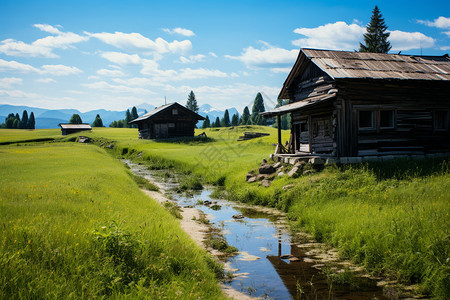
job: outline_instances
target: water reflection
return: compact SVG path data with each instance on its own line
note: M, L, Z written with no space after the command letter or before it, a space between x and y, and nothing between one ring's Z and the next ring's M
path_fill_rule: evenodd
M208 217L213 225L221 229L228 243L240 249L238 255L228 257L226 262L235 276L232 280L226 283L235 289L255 297L275 299L384 299L381 289L369 282L363 283L364 289L353 290L348 287L333 286L329 284L316 264L310 247L294 242L288 230L284 215L280 213L269 213L253 206L242 205L224 200L210 199L211 189L206 189L195 194L175 193L177 184L173 177L161 176L165 171L150 171L141 166L127 162L132 171L157 183L165 191L182 207L193 206L203 211ZM242 214L245 218L237 220L232 217Z

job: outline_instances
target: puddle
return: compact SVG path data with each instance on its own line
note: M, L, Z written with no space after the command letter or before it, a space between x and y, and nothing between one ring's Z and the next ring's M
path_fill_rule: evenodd
M251 296L266 299L387 299L375 282L367 279L358 280L358 284L354 283L349 286L342 286L330 285L320 270L323 266L323 251L317 250L319 244L310 241L303 243L298 242L290 235L284 214L261 207L249 206L225 200L210 199L212 188L207 188L194 194L176 193L177 182L174 176L167 177L167 171L160 171L148 170L143 166L135 164L129 161L125 161L134 173L144 177L156 184L167 194L182 207L194 207L203 211L214 227L219 228L229 245L236 247L239 251L237 255L225 258L225 262L234 275L233 279L225 283L236 290ZM335 252L329 251L329 256L337 257Z

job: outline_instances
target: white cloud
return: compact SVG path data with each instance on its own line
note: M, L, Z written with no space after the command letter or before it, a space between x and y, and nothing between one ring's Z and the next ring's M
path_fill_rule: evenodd
M209 55L215 58L219 57L213 52L209 52Z
M101 57L106 59L116 64L121 65L128 65L132 64L137 65L142 63L142 60L139 55L135 54L132 55L120 52L104 52L100 54Z
M41 30L42 31L54 34L61 34L61 31L57 28L53 26L46 24L34 24L33 26Z
M441 29L445 29L450 28L450 18L440 16L432 22L427 20L417 20L418 23L423 24L430 27L436 27Z
M181 56L179 60L179 62L184 63L182 64L191 63L201 62L205 60L206 56L201 54L196 54L198 55L190 55L189 57Z
M0 96L5 96L15 98L29 98L33 99L39 97L39 95L34 93L30 93L19 90L0 90Z
M118 70L111 70L105 69L101 69L96 72L96 73L103 76L112 77L117 77L124 76L124 73L122 71Z
M314 28L298 28L293 31L296 33L307 37L299 39L292 42L293 45L303 48L311 48L337 50L353 50L359 48L359 43L362 39L363 35L366 31L365 27L355 24L348 25L344 22L340 21L335 23L331 23Z
M229 76L225 73L221 71L217 70L204 69L204 68L195 69L185 68L187 69L182 69L177 76L178 81L179 80L183 80L185 79L189 80L196 79L200 79L214 77L227 77Z
M23 81L21 78L10 77L6 77L4 78L0 78L0 88L5 88L9 89L10 88L14 85L22 84L22 80Z
M423 34L419 32L405 32L397 30L393 30L395 31L390 31L390 35L389 40L392 46L392 51L398 51L402 50L405 51L413 49L428 48L433 47L435 43L434 39Z
M34 57L39 57L55 58L60 57L52 52L56 48L63 49L67 49L73 44L89 40L88 37L79 35L71 32L62 32L58 29L50 25L44 24L36 24L33 26L43 31L57 35L55 36L49 36L37 40L30 44L25 43L21 41L17 41L13 39L7 39L0 42L0 52L11 56Z
M450 46L444 46L439 48L441 49L439 50L445 51L450 50Z
M87 35L98 39L105 43L124 50L141 51L145 53L160 54L169 52L178 53L184 53L192 49L192 43L188 40L168 42L161 38L158 38L154 41L138 33L124 33L120 32L110 33L105 32L101 33L90 33L86 32Z
M244 63L248 68L252 69L265 68L269 68L273 70L280 68L284 68L291 67L295 61L298 55L299 50L289 50L272 46L267 43L260 41L265 46L261 49L256 49L251 46L245 49L241 55L237 56L225 55L226 58L238 60Z
M45 74L50 74L56 76L64 76L74 74L82 73L83 72L79 69L75 67L71 67L63 65L43 65L41 70L40 73Z
M450 37L450 31L446 31L448 32L442 32L449 37Z
M13 72L26 73L35 72L39 74L40 70L32 66L27 64L23 64L15 61L8 61L1 59L0 60L0 72Z
M189 37L194 36L195 36L195 33L192 31L188 29L178 27L173 29L164 28L163 31L168 32L170 34L178 34Z
M98 82L82 84L82 86L84 86L90 89L96 90L100 90L108 92L128 93L137 94L156 94L150 90L142 88L134 88L123 85L115 85L108 83L104 81L100 81Z
M40 79L36 79L35 81L41 83L56 83L56 80L55 80L51 78L38 78Z

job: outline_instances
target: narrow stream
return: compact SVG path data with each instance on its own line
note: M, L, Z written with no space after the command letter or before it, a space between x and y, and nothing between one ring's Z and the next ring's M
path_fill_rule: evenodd
M194 207L204 212L214 227L219 228L229 244L239 249L238 255L226 258L227 267L232 270L234 277L226 284L241 292L251 296L266 299L388 299L383 296L382 289L376 286L376 283L368 279L360 279L356 282L345 286L330 285L320 270L324 263L319 258L318 243L298 242L289 232L284 214L276 211L255 206L244 205L225 200L220 200L209 198L213 188L208 187L197 193L179 193L175 192L177 185L175 177L162 176L169 174L166 170L159 171L149 170L144 166L135 164L129 161L124 161L136 175L142 176L156 184L181 207ZM210 201L222 208L215 210L206 205ZM234 215L242 215L243 219L234 219Z

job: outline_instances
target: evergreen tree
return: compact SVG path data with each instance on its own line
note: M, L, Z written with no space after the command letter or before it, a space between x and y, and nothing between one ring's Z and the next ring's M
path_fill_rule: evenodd
M231 121L231 126L238 126L239 124L239 118L237 114L233 114Z
M219 117L216 117L215 124L214 122L214 127L221 127L221 123Z
M27 127L29 129L35 129L35 119L34 114L32 111L28 120Z
M248 125L250 121L250 113L248 107L246 106L243 111L243 113L241 117L240 124L241 125Z
M230 125L230 121L228 109L226 109L224 115L224 116L221 122L221 126L224 127L229 127Z
M131 113L131 120L134 120L138 118L139 117L137 111L137 110L135 106L133 106ZM137 124L132 124L131 127L133 128L137 128Z
M102 120L99 114L98 113L95 119L92 124L92 127L104 127L103 124Z
M26 129L28 124L28 114L26 110L24 110L23 113L22 118L20 124L20 128L22 129Z
M80 116L77 114L73 114L69 121L70 124L82 124L82 120Z
M205 120L203 121L202 128L203 129L209 128L211 125L210 121L209 116L206 116Z
M384 53L388 53L391 48L390 42L388 40L390 34L387 30L387 26L377 5L373 10L370 22L366 28L367 32L364 36L364 46L361 42L359 52Z
M14 121L15 119L15 115L12 113L10 113L6 119L5 122L5 127L11 129L13 128Z
M132 119L131 113L129 109L127 109L125 119L125 126L123 127L128 128L132 127L131 126L129 123Z
M197 113L198 113L199 109L195 95L193 91L191 90L188 96L186 107L187 108Z
M125 126L125 120L118 120L111 122L109 126L109 127L116 128L124 128Z
M20 120L18 119L14 119L12 128L15 129L19 129L20 127Z
M255 98L254 103L252 108L251 123L255 125L265 125L265 119L258 114L265 111L263 99L262 95L258 92Z

